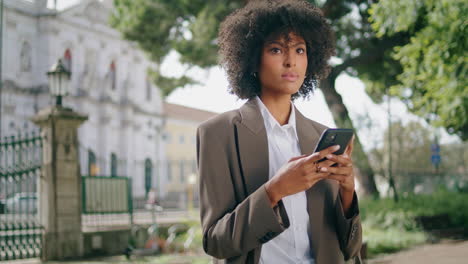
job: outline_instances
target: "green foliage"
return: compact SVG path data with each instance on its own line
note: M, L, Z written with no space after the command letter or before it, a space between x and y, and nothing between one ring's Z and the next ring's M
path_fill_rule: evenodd
M217 49L216 40L219 22L228 14L242 5L244 1L230 1L180 0L176 1L170 0L114 0L115 10L110 19L110 24L122 33L124 38L136 42L142 50L146 52L156 64L160 65L171 49L177 51L181 56L180 62L190 67L195 66L206 68L217 64ZM178 78L163 76L158 68L151 71L154 83L163 90L163 95L167 95L176 88L183 87L188 84L196 84L194 80L184 75Z
M175 77L169 77L162 75L160 71L150 70L149 71L149 75L153 82L157 84L159 89L161 90L163 95L166 96L170 94L173 91L174 87L184 87L185 85L192 84L197 84L198 82L189 77L185 75L179 78Z
M466 202L468 198L468 193L463 193L449 192L441 188L440 190L430 195L412 195L402 198L397 204L393 199L389 198L374 200L369 199L360 201L360 212L363 223L363 240L368 242L368 247L370 255L393 252L405 248L426 242L429 236L422 229L416 221L416 218L420 216L431 216L447 214L450 220L439 228L464 228L468 231L468 205Z
M449 133L457 134L464 140L468 140L468 82L466 77L468 70L467 41L468 29L467 24L468 2L461 0L416 0L412 1L400 0L382 0L372 6L370 11L372 22L372 26L380 37L392 36L403 32L411 35L410 42L405 45L395 47L390 56L401 64L402 72L397 75L397 83L390 87L391 94L399 97L405 101L411 111L427 119L435 125L445 127ZM380 87L380 93L385 94L384 87Z
M205 0L115 0L116 9L111 18L111 25L120 31L126 39L136 42L158 64L163 61L169 50L173 49L180 54L180 61L190 66L196 66L207 68L217 64L217 47L216 39L220 22L230 13L236 9L242 7L249 0ZM385 63L380 59L393 43L382 45L387 39L377 39L371 28L368 18L368 10L372 1L346 0L342 1L308 1L322 7L325 14L329 19L336 33L337 43L337 56L344 60L337 74L344 70L353 75L365 76L369 79L382 80L382 70L382 65L388 65L387 72L391 72L394 62L388 62L391 58L386 55ZM184 83L173 82L174 85L180 85ZM159 80L155 79L157 85ZM347 60L351 60L348 64Z
M391 253L417 245L424 244L427 240L427 235L423 232L411 231L407 231L395 228L390 228L385 230L369 227L364 226L363 235L364 239L368 244L368 257L372 257L382 253Z

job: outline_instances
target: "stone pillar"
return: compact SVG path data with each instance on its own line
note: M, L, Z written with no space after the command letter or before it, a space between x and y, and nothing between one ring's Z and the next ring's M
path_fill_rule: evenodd
M41 258L44 261L83 257L83 239L81 227L82 200L81 179L79 164L78 141L77 128L88 118L67 108L60 106L52 106L41 111L31 119L34 123L41 127L43 139L43 160L42 175L38 180L39 220L44 229Z

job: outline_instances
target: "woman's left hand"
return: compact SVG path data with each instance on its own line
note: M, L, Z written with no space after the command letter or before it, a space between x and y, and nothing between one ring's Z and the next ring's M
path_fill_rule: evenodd
M339 183L340 187L341 194L353 194L355 190L355 178L353 168L353 164L351 156L353 150L354 140L354 136L353 136L343 154L339 155L330 154L326 156L327 159L335 162L338 165L335 167L325 167L321 168L321 171L330 173L327 178L335 180Z

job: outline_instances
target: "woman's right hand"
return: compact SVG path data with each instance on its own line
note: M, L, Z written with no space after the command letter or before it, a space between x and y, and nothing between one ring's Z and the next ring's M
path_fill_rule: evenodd
M304 155L292 158L278 170L274 177L273 177L266 183L265 187L271 202L271 206L273 207L284 197L309 189L319 181L327 177L330 173L326 172L320 172L320 167L329 167L335 162L327 160L319 162L318 161L335 152L339 149L339 145L335 145L318 152L316 152L308 156Z

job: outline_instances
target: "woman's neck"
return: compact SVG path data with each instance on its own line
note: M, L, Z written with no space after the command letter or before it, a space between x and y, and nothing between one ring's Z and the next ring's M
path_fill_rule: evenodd
M273 96L266 94L261 94L259 97L263 103L267 108L272 115L278 122L280 125L284 125L288 123L289 118L291 110L291 95Z

